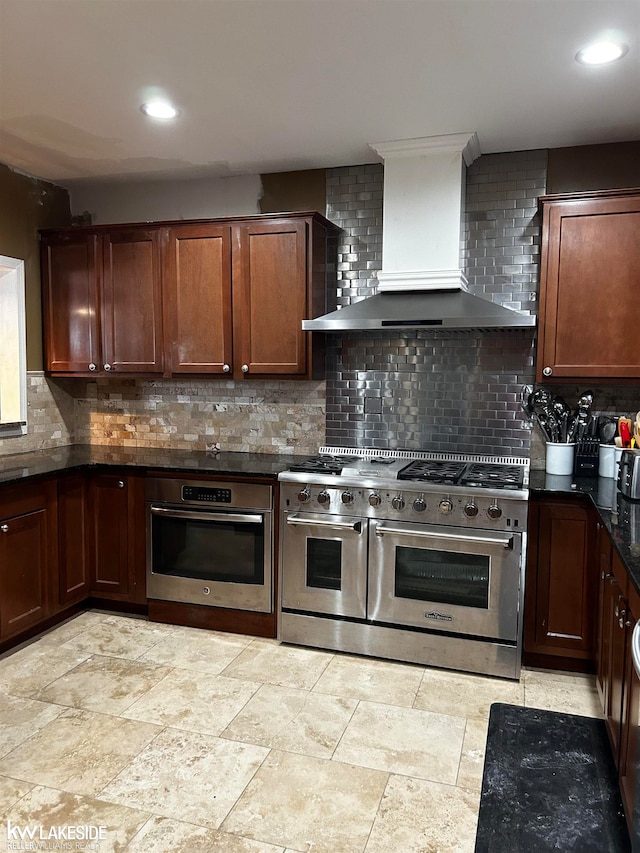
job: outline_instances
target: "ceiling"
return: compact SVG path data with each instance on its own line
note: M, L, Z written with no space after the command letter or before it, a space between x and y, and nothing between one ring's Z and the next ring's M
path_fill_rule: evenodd
M79 179L165 178L238 175L349 165L377 160L367 143L476 130L483 153L640 139L640 0L0 0L0 161L24 172L66 185ZM617 35L630 47L626 56L610 66L589 68L573 59L580 48L604 32ZM179 120L159 123L144 116L138 107L154 93L168 95L182 109Z

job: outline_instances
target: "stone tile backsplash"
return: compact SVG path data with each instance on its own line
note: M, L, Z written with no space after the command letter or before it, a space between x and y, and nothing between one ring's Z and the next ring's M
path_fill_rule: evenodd
M30 371L27 375L27 433L23 436L3 438L0 430L0 455L24 452L44 449L71 444L75 442L75 399L65 384L57 384L47 379L42 372Z
M325 440L325 395L323 382L291 381L261 381L237 383L233 381L204 379L158 380L100 378L86 382L76 400L76 438L78 442L147 448L170 445L175 449L279 453L313 453Z
M0 455L43 449L74 443L86 443L146 448L170 446L175 449L279 453L315 453L325 442L325 382L285 381L234 382L202 379L158 380L103 378L92 380L62 379L51 380L35 373L28 378L28 434L23 437L0 439Z

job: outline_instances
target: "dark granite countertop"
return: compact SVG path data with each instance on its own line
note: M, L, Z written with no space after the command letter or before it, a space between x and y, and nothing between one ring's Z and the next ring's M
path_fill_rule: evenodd
M539 470L531 470L530 475L530 494L556 494L585 495L590 497L602 521L609 532L633 583L640 594L640 502L628 500L617 491L615 480L610 478L561 476L547 474Z
M182 472L192 474L214 474L252 477L256 476L276 478L279 473L287 469L297 457L289 454L280 454L225 452L217 454L201 451L174 450L161 448L143 449L93 445L72 445L58 448L0 456L0 484L14 483L24 479L59 473L85 467L113 466L163 472Z
M207 452L157 448L143 449L101 445L71 445L57 448L0 456L0 484L15 483L25 479L59 473L85 467L107 466L132 468L147 471L252 477L257 476L276 479L279 473L289 468L297 457L291 454L224 452L217 454ZM629 502L617 492L615 480L596 477L580 477L548 475L545 471L531 470L529 491L533 494L581 494L590 497L611 536L636 588L640 593L640 502Z

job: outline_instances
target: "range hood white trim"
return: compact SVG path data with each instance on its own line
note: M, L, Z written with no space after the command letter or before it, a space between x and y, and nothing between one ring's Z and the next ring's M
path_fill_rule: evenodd
M401 156L410 157L447 152L460 152L468 167L481 155L479 140L476 133L469 131L455 134L440 135L432 137L422 137L400 140L394 140L376 143L368 143L370 147L384 159L390 156Z
M467 290L467 280L461 269L452 269L450 270L408 271L398 272L386 272L382 271L378 273L378 292L398 290L421 290L462 289Z
M384 159L384 189L382 269L378 276L379 291L390 291L460 289L466 287L466 281L459 267L461 221L464 204L465 168L481 154L476 133L466 132L441 136L389 141L369 145Z

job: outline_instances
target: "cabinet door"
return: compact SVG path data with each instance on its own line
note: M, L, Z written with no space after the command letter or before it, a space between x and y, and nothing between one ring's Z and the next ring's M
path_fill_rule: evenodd
M624 710L622 718L619 775L620 787L627 820L630 830L634 822L634 807L636 800L636 790L638 782L637 774L640 764L640 678L635 668L631 651L633 630L640 616L640 597L633 589L629 589L629 607L626 616L626 647L624 689Z
M163 288L165 303L166 350L170 362L168 366L171 373L198 373L217 374L230 373L232 368L231 269L230 242L230 226L208 224L173 227L169 229L164 252L164 273Z
M595 657L598 577L595 536L596 528L588 508L578 504L542 501L538 508L539 515L535 599L535 651L592 661Z
M610 672L609 674L610 657L611 627L607 622L607 590L611 577L612 543L609 533L603 525L598 524L598 557L599 581L597 635L596 650L596 684L605 715L609 701Z
M118 598L126 598L129 591L129 538L128 485L126 477L115 474L96 474L92 479L90 487L91 522L92 530L91 540L92 590L96 595L114 595Z
M98 254L99 240L96 234L71 231L47 236L42 244L42 273L43 317L46 370L55 373L90 373L101 364L98 292L101 267Z
M0 521L0 637L10 636L35 625L48 615L48 589L51 566L50 556L51 546L47 505Z
M302 320L307 316L308 294L307 235L308 225L306 221L284 219L266 222L252 221L234 227L233 268L234 332L234 375L248 378L265 374L282 375L304 375L307 370L307 334L302 331Z
M71 474L60 478L58 485L58 518L59 568L58 603L62 607L88 597L90 588L87 554L88 537L87 522L87 482L84 474Z
M604 611L604 630L609 631L608 650L608 661L606 667L606 677L607 681L606 694L607 699L604 709L605 720L615 763L619 767L623 722L625 710L625 671L627 664L628 626L628 613L629 607L627 595L628 577L625 569L617 553L613 550L611 577L606 581Z
M625 618L627 603L625 598L621 593L617 582L614 578L611 584L608 610L610 619L611 631L609 679L609 701L605 720L607 725L615 762L619 764L619 757L623 708L626 642Z
M159 229L115 229L103 235L103 276L101 305L104 370L121 373L160 373L163 369L162 333L161 274L160 256L161 234Z
M630 309L637 296L638 270L640 266L640 193L609 192L584 197L543 200L540 314L537 366L537 380L577 378L637 378L640 374L640 338L637 333L637 313Z

